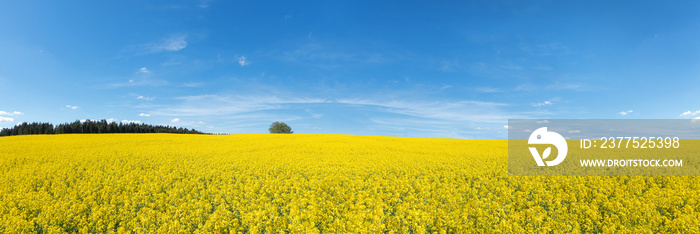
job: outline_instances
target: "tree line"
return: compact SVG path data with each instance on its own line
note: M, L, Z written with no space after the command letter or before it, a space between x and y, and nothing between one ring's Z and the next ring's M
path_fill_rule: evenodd
M0 136L22 135L41 134L60 134L83 133L170 133L193 134L206 134L195 129L179 128L172 126L153 125L132 123L123 123L109 122L105 120L90 120L80 121L76 120L76 122L60 124L57 127L50 123L29 123L25 122L17 125L11 128L3 128L0 132Z

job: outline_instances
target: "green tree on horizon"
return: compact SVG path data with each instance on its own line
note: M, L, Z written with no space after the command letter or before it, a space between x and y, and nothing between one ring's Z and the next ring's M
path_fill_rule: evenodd
M289 126L283 122L275 121L277 122L275 122L271 124L269 129L270 133L276 133L289 134L293 133L293 132L290 126Z

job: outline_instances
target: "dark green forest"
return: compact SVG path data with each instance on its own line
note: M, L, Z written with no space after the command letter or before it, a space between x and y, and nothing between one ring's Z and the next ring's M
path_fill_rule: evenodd
M87 120L85 121L77 121L70 123L66 123L55 126L50 123L26 123L19 124L11 128L3 128L0 132L0 136L24 135L39 134L61 134L82 133L86 134L99 133L169 133L192 134L206 134L195 129L179 128L172 126L153 125L130 123L125 124L123 123L109 122L105 120Z

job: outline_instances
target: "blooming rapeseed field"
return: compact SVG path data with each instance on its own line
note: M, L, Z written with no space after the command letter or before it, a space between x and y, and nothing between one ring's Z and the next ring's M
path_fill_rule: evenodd
M424 139L350 135L256 134L219 136L205 135L139 134L104 134L100 135L43 135L2 137L0 143L0 233L32 232L47 233L67 232L210 233L266 232L271 233L402 233L599 232L612 233L700 232L700 180L695 177L509 177L507 171L507 140Z

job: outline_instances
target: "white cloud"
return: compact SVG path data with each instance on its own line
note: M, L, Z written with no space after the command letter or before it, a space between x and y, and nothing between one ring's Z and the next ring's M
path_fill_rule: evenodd
M627 110L629 111L624 111L617 113L620 115L624 116L629 114L633 112L633 110Z
M130 87L141 86L165 86L170 84L165 80L157 79L138 78L140 79L132 79L128 80L128 82L108 84L107 87L112 88Z
M700 114L700 110L696 111L687 111L681 114L680 116L694 116Z
M138 100L151 101L155 99L155 97L150 97L138 96L137 98Z
M323 128L316 126L312 126L310 127L303 127L306 129L319 130L323 130Z
M511 129L513 128L508 125L504 125L503 128L507 129Z
M143 67L139 69L136 73L139 74L148 74L151 72L145 67Z
M487 87L479 87L481 88L476 88L477 93L478 92L485 93L494 93L501 92L503 91L497 88Z
M265 110L282 109L285 105L294 104L327 103L327 99L299 98L281 98L274 96L243 96L233 95L229 96L215 95L201 95L197 96L188 96L176 98L176 100L181 100L183 103L166 108L152 111L151 114L170 116L202 116L225 115L245 113Z
M183 49L187 47L186 35L177 35L165 39L158 43L154 43L146 44L145 47L147 53L153 53L167 51L178 51Z
M23 115L24 113L16 111L11 112L1 111L0 110L0 115L12 116L13 115Z
M450 102L441 102L399 101L369 100L347 99L339 99L337 103L356 105L362 105L382 107L386 112L422 118L433 119L448 122L453 122L470 121L495 123L504 122L510 117L504 114L499 108L507 105L502 103L487 102L467 100Z
M536 70L547 71L551 71L552 69L552 67L547 66L543 66L539 65L541 66L537 66L531 67Z
M142 121L134 120L122 120L121 123L128 124L140 124L141 122Z
M451 85L444 85L438 90L442 90L440 91L454 87Z
M180 86L185 87L194 88L199 87L204 85L204 83L198 82L188 82L190 83L185 83Z
M200 0L199 3L198 5L197 3L197 7L205 9L210 7L210 3L214 1L212 0Z
M113 118L110 118L106 120L109 124L110 123L117 122L117 119Z
M580 92L581 91L591 91L596 90L599 88L591 86L582 84L570 83L564 83L556 82L553 84L551 84L544 87L544 90L565 91L567 90ZM543 87L536 85L526 83L515 86L515 90L520 91L528 91L532 92L535 91L539 92L542 91Z
M541 103L533 103L532 106L537 107L541 107L548 106L554 104L550 101L545 101Z
M175 118L170 121L172 123L176 123L180 122L180 119L179 118Z
M569 133L580 133L580 130L571 130L569 131L567 132Z
M241 56L241 58L240 56L238 62L241 67L245 66L250 65L250 62L246 61L246 57L245 56Z
M451 101L393 100L389 98L359 99L333 99L295 97L228 95L200 95L179 97L174 99L177 103L148 111L154 116L170 116L171 119L183 117L194 118L207 118L203 121L222 118L228 121L237 121L241 118L241 123L254 121L255 126L269 124L268 121L288 121L306 118L323 117L314 113L293 114L286 111L291 109L300 110L308 109L310 112L320 105L331 105L367 114L358 114L358 118L366 118L371 127L366 128L383 129L389 134L406 134L401 129L412 129L411 134L418 136L451 137L492 137L469 132L478 126L484 127L499 128L510 118L521 118L526 117L516 114L510 114L502 109L508 104L469 100ZM178 124L185 123L181 120Z
M545 123L544 124L549 123L549 121L547 120L543 120L541 121L536 121L536 123L541 124Z
M137 116L145 117L149 117L152 115L144 113L141 113Z
M313 118L314 118L318 119L323 117L325 115L321 114L315 113L311 110L309 109L305 109L305 113L306 112Z
M72 110L75 110L79 108L78 106L66 105L66 108L68 108Z
M0 116L0 123L7 122L7 123L12 122L14 122L14 118L6 117L4 117Z
M550 90L565 90L580 91L584 91L593 89L581 84L564 84L557 82L557 83L546 86L545 89Z

